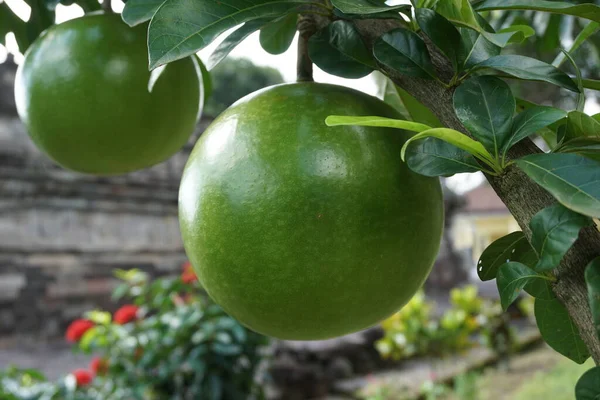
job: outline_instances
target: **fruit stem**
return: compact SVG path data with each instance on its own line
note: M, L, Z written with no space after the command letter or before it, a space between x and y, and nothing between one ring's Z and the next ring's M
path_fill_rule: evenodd
M112 0L103 0L102 7L103 11L107 14L109 14L113 13L112 6Z
M316 31L316 25L312 15L301 14L298 16L297 29L299 32L297 55L297 82L313 82L313 64L308 53L308 40Z

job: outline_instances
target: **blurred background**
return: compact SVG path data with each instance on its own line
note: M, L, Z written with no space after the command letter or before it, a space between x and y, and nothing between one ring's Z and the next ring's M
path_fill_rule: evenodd
M187 359L169 356L180 350L186 357L204 342L191 338L211 323L193 315L193 305L211 306L187 268L177 222L177 192L181 172L194 143L214 118L237 99L260 88L295 79L295 45L282 56L271 56L261 49L257 34L251 36L211 73L213 89L195 133L181 151L166 162L146 170L112 178L82 175L61 169L36 150L17 116L13 96L13 83L17 65L23 58L11 33L0 48L0 371L11 366L40 369L50 380L60 380L78 368L85 368L98 350L117 358L107 348L118 344L79 344L82 352L73 353L64 336L74 321L83 318L101 326L105 314L85 314L93 309L114 312L130 302L141 310L138 315L165 315L189 306L190 314L180 314L183 334L170 343L155 344L150 334L146 340L156 351L140 372L171 365L161 376L165 388L153 388L158 398L177 391L168 383L189 373L181 369ZM244 345L238 348L210 347L217 360L228 360L226 365L206 363L220 382L218 398L233 399L228 384L242 392L256 391L271 399L538 399L571 399L575 381L588 366L578 366L541 344L539 333L531 318L531 299L525 296L505 314L500 311L495 282L480 282L475 269L480 254L493 241L519 229L514 219L480 174L444 178L446 227L441 249L433 271L423 289L401 312L369 330L329 341L307 342L275 341L238 334L243 327L223 322L223 336L213 325L205 332L217 341L227 335ZM491 16L495 28L519 24L531 25L537 32L524 45L507 50L551 62L562 47L567 49L584 26L578 19L547 14L502 12ZM535 103L573 109L576 100L570 93L548 85L511 81L515 94ZM596 35L573 55L585 77L600 79L599 60L600 36ZM374 74L356 81L332 77L317 69L314 80L342 84L383 98L382 77ZM80 7L57 5L58 22L84 14ZM137 345L122 348L133 362L146 359L138 354ZM28 19L26 4L13 0L5 3ZM236 381L236 367L243 364L249 377L243 384ZM590 92L585 111L593 115L600 107ZM193 375L202 391L207 389L206 377ZM205 60L216 43L199 53ZM574 72L566 62L563 69ZM123 6L115 1L116 12ZM225 321L225 314L215 315Z

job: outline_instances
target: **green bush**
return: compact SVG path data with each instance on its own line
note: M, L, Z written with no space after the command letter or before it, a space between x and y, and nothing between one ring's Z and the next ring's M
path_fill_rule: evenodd
M112 315L103 311L86 312L85 318L73 322L66 332L67 340L73 341L77 350L97 356L93 359L89 370L76 370L58 383L49 383L39 374L34 371L7 370L0 376L6 395L2 392L1 399L29 399L33 400L84 399L200 399L231 400L263 397L261 390L256 383L257 368L262 358L261 349L267 342L266 338L245 328L207 298L188 265L181 277L151 280L140 270L117 271L117 275L123 282L114 290L114 299L128 298L132 302L123 306Z
M408 304L397 313L385 320L382 324L386 335L376 343L376 347L382 357L396 360L421 355L443 355L447 353L463 350L474 344L473 335L477 332L483 332L485 338L487 327L491 325L490 320L498 318L502 312L499 304L479 298L476 286L467 286L461 289L453 289L450 294L450 301L451 307L439 317L435 316L433 303L427 300L422 292L414 296Z

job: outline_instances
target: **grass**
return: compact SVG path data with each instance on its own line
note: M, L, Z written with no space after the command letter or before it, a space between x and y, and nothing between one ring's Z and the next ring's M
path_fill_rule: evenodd
M549 399L556 400L572 400L574 397L574 388L577 381L582 374L589 369L595 366L594 362L590 359L581 366L567 359L562 359L553 368L546 372L536 372L531 379L523 384L514 395L513 400Z

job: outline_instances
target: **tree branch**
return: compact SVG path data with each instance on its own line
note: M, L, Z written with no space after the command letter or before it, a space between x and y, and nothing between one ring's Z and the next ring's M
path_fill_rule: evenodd
M563 259L559 267L554 271L558 279L552 290L566 307L596 363L600 363L600 344L592 318L587 299L587 289L584 278L584 268L591 260L600 255L600 232L592 226L581 231L579 238ZM530 179L524 172L512 165L500 176L485 176L490 184L514 217L527 237L531 240L530 220L537 212L556 202L550 194ZM457 130L470 136L468 132L455 115L452 102L453 88L448 89L436 81L404 76L380 64L382 70L394 83L408 92L433 112L445 126ZM375 39L390 30L401 26L396 20L358 20L353 23L370 49ZM452 65L435 47L428 43L431 58L440 78L447 81L453 76ZM542 152L531 140L525 139L512 148L508 158L513 159Z

